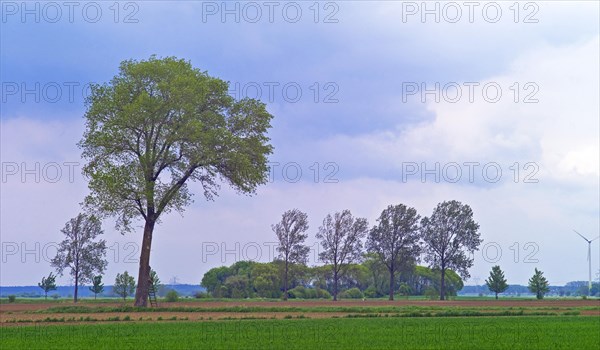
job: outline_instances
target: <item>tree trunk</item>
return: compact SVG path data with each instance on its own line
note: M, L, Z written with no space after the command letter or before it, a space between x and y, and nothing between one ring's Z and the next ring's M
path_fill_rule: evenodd
M496 291L495 295L495 299L498 300L498 294Z
M441 276L440 295L440 300L445 300L445 267L446 266L442 265L441 272Z
M76 268L75 279L75 283L74 298L74 302L77 303L78 297L78 284L79 280L78 268Z
M337 270L334 269L334 278L333 295L333 301L337 301L338 287L338 274Z
M392 301L394 300L394 271L393 266L390 270L390 283L389 296L389 300Z
M148 298L149 287L150 265L149 263L150 259L150 254L153 230L154 228L155 222L153 218L148 217L145 224L141 249L141 253L139 265L139 271L134 305L138 307L146 307Z
M286 302L288 299L288 261L286 257L285 266L284 285L284 298L283 298Z

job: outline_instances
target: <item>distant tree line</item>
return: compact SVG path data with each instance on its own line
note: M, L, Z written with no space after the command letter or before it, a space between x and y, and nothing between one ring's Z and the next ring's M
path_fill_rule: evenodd
M211 269L204 276L201 283L213 297L245 298L250 297L281 298L285 299L298 297L309 298L367 297L380 297L387 294L392 301L395 293L437 296L443 301L447 295L455 295L463 286L462 279L470 277L468 270L473 264L472 255L482 241L470 207L457 201L447 201L438 204L430 217L421 218L415 209L402 204L388 206L380 215L375 226L370 229L366 218L353 217L349 209L330 214L324 218L315 235L320 244L319 258L323 266L307 266L309 250L305 243L309 227L307 214L297 209L289 210L283 213L280 221L271 226L279 242L277 249L279 255L273 262L267 263L240 261L228 267L224 266ZM418 265L422 261L428 263L427 267Z
M279 259L268 263L264 263L249 261L239 261L229 266L223 266L214 268L205 273L201 282L209 296L217 298L284 298L285 263ZM345 274L338 279L339 298L376 298L388 295L390 282L387 268L372 254L367 254L361 263L347 265ZM288 264L288 298L317 299L332 299L335 287L334 274L332 265L315 266L311 267L301 264ZM400 271L393 285L393 290L398 293L408 295L423 295L434 298L439 296L440 282L440 271L417 265ZM463 281L454 271L448 270L445 277L446 296L454 296L463 288Z

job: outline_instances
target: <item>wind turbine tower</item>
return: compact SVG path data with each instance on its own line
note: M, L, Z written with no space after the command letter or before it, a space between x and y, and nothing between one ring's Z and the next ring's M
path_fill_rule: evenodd
M592 285L592 272L591 251L591 243L595 240L599 238L600 238L600 236L590 240L578 232L574 230L573 231L585 240L588 244L588 254L587 256L589 267L588 290L588 295L592 294L591 293Z

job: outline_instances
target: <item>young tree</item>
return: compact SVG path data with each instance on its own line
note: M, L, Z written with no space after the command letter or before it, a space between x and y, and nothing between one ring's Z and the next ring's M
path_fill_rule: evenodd
M127 296L131 295L135 290L135 279L131 276L130 276L126 270L123 274L117 274L113 288L113 292L117 295L123 298L124 302Z
M50 291L55 290L57 289L55 281L56 276L52 274L52 272L47 276L49 277L43 277L40 284L39 282L38 286L44 290L45 295L45 299L47 299L47 293Z
M283 213L281 221L273 226L272 224L272 229L277 236L279 243L277 250L279 253L279 257L284 263L284 292L283 296L284 300L288 300L288 284L289 264L306 264L310 248L303 243L309 235L303 233L309 229L307 215L296 208Z
M458 273L463 279L470 277L468 270L473 264L473 258L469 258L467 254L476 251L482 241L478 232L479 226L473 219L473 212L469 206L460 202L453 200L443 202L437 205L431 217L426 217L421 220L421 230L422 238L425 244L425 259L431 267L441 270L440 283L440 300L445 300L445 277L446 269L451 269Z
M153 287L154 291L157 292L158 292L161 282L156 272L152 268L150 271L150 286Z
M90 291L94 293L94 299L98 298L97 297L97 294L102 293L104 290L104 285L102 282L102 275L98 275L93 277L92 281L93 285L89 288Z
M489 278L485 282L489 290L495 293L496 301L498 298L498 293L502 293L508 289L508 285L503 272L500 268L501 267L497 265L493 266Z
M544 295L549 291L549 285L547 279L543 276L543 272L542 272L535 268L535 272L533 276L529 280L528 288L531 292L536 294L536 299L543 299Z
M59 245L57 254L51 261L51 266L55 267L59 275L62 275L65 269L70 269L70 274L74 280L74 302L78 301L78 286L85 283L90 282L94 275L103 273L108 263L104 258L106 251L106 244L105 240L94 241L99 235L103 234L100 221L97 217L80 213L78 216L68 221L65 226L61 231L66 237Z
M418 224L420 217L414 208L407 207L403 203L395 206L390 205L383 211L378 219L378 225L373 227L370 231L367 240L367 251L375 253L381 261L387 267L389 274L389 301L394 299L395 276L402 265L407 266L413 266L418 259L421 250L419 244L420 237Z
M349 210L345 210L340 213L335 213L333 218L329 213L323 221L323 225L319 227L316 237L322 241L320 243L324 250L319 254L320 259L325 263L331 265L333 274L333 300L337 301L339 279L345 272L348 264L359 262L362 252L362 243L361 241L366 234L368 229L368 224L366 218L354 218Z
M82 156L88 161L83 171L89 182L91 193L86 199L87 208L94 208L100 215L117 216L117 228L124 232L131 232L134 220L142 220L144 224L135 306L147 306L151 244L155 226L162 214L175 210L181 213L190 202L192 195L187 186L189 181L198 181L203 187L205 197L210 200L216 195L221 179L241 193L254 194L257 187L267 181L268 172L267 157L273 151L266 133L270 126L271 116L261 101L245 98L237 101L228 94L228 83L191 66L189 62L171 57L160 59L153 56L147 61L128 60L121 63L119 73L106 85L92 85L90 94L86 101L86 130L79 144L83 151Z

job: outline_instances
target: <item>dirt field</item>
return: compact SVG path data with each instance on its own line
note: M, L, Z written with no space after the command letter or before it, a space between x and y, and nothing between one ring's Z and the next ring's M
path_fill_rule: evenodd
M38 312L53 307L60 307L77 305L89 308L102 308L119 307L130 303L70 303L20 303L0 305L0 326L11 326L53 323L83 323L114 322L117 316L121 322L126 316L129 321L201 321L227 319L241 319L256 318L263 319L304 318L323 318L344 317L355 312L340 312L336 311L326 312L317 309L313 311L309 308L324 307L351 307L356 308L395 307L417 307L426 311L430 309L434 312L442 310L464 311L468 310L486 314L506 310L518 311L522 309L525 313L544 312L559 314L576 311L583 316L600 316L600 300L522 300L438 301L409 301L405 300L387 301L380 300L374 301L321 301L233 301L229 302L215 301L160 303L160 308L201 308L203 311L187 312L172 311L130 312L100 312L70 313ZM302 308L304 311L269 311L245 312L225 311L220 310L212 312L211 309L234 307L282 308L291 307Z

